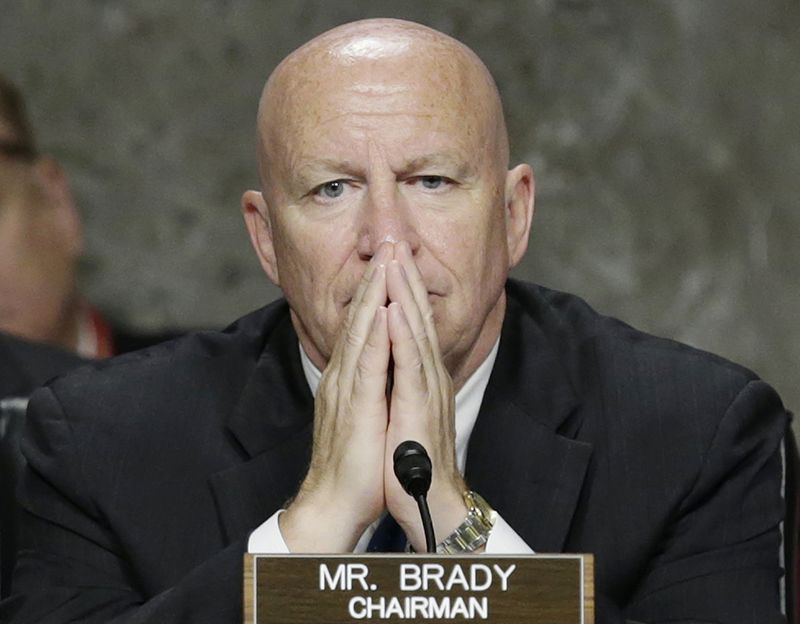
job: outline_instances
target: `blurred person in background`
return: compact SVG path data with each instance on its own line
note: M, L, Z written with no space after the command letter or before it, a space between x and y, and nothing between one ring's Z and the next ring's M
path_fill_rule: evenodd
M79 292L76 281L77 263L83 249L81 221L64 168L53 157L39 152L21 93L7 80L0 75L0 331L34 342L60 348L87 358L102 358L159 342L175 334L151 335L134 334L114 327Z

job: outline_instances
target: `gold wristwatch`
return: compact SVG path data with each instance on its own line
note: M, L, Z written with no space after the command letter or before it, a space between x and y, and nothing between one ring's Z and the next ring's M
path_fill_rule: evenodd
M480 495L472 491L463 492L463 498L468 510L465 520L446 538L437 547L437 554L460 554L473 552L485 544L496 521L497 514Z

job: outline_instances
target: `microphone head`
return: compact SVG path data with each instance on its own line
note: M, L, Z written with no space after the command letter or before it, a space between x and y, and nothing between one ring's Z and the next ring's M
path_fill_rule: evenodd
M413 497L424 496L429 490L432 477L432 465L429 457L424 447L418 442L411 440L407 440L398 445L393 455L394 472L405 491Z

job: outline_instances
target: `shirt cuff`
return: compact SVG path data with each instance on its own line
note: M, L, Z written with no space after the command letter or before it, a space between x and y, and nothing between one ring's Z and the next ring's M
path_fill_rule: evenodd
M290 552L281 534L279 526L279 518L284 510L279 510L251 533L248 542L248 553L255 554L289 554ZM534 554L534 552L516 532L498 515L487 541L484 554Z
M485 547L484 554L490 555L501 554L534 554L533 550L511 527L502 517L498 515L490 533Z
M249 537L247 549L249 554L289 554L290 551L281 534L279 526L279 518L284 510L279 510L252 532Z

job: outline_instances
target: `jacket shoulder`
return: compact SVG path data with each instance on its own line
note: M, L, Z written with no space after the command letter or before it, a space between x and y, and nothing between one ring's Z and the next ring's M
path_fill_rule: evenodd
M658 336L639 330L616 318L602 314L578 296L537 285L511 280L509 284L509 296L523 308L544 330L564 353L593 351L593 356L601 360L613 359L622 367L644 360L692 369L699 368L716 371L720 375L730 378L732 382L740 385L759 378L751 369L712 353L671 339Z
M175 414L191 413L193 403L224 401L244 385L272 331L284 323L289 323L288 306L284 300L279 300L239 319L223 330L194 332L160 344L105 360L93 362L52 381L48 387L67 413L86 414L108 414L118 421L135 416L139 423L151 414L155 417L173 410Z
M776 393L751 370L712 353L669 339L655 336L636 329L618 319L601 314L577 296L526 283L515 282L508 285L510 304L540 327L565 367L575 392L586 402L597 407L592 413L602 414L603 427L609 430L635 431L652 427L668 427L674 431L693 431L695 440L708 442L729 409L746 390L754 390L773 406L769 411L775 414L783 409Z

